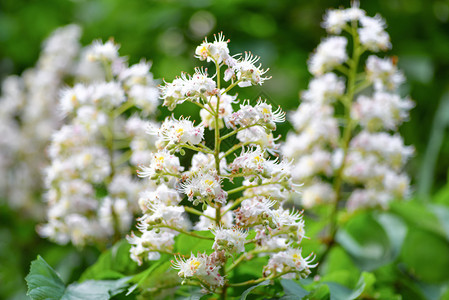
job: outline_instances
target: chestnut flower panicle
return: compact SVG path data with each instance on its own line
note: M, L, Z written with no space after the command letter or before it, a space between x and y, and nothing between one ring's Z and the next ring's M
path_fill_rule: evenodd
M290 119L297 133L290 133L282 150L285 156L294 160L292 174L295 182L302 183L302 204L306 207L342 201L346 201L346 206L349 211L375 207L387 208L390 201L396 198L407 198L410 190L410 180L402 170L406 162L413 155L413 147L405 146L402 138L397 132L398 126L408 118L409 111L414 105L410 99L399 94L399 87L404 81L404 76L398 69L394 59L369 55L364 62L364 52L378 52L392 48L389 37L385 30L385 22L380 16L370 17L360 8L358 2L353 2L352 8L344 9L335 9L327 11L322 25L331 35L322 41L310 58L309 63L309 71L315 76L310 82L308 89L300 94L303 101L297 110L290 115ZM352 186L352 191L346 199L341 192L342 183L347 191ZM348 35L349 33L352 49L348 50ZM360 68L358 64L363 64L364 70ZM343 115L339 113L343 107Z
M232 269L255 256L252 251L267 258L267 266L260 270L260 276L272 279L291 273L295 276L305 277L314 266L311 261L303 259L298 251L284 258L284 264L295 267L286 268L280 273L269 263L282 251L297 248L305 233L301 213L284 208L283 203L288 199L287 194L294 192L296 186L292 181L290 163L273 156L279 151L273 133L278 123L285 121L285 113L261 98L256 103L246 100L242 101L232 94L232 88L263 84L270 77L265 77L266 70L256 64L260 58L248 53L231 57L225 37L221 34L212 42L205 41L195 50L195 56L201 60L214 63L216 74L210 77L205 70L196 68L193 76L183 74L172 82L166 82L162 89L163 104L172 110L182 103L190 103L199 107L200 125L194 126L194 117L183 118L167 117L160 126L150 126L146 132L157 136L157 151L149 163L141 166L140 176L149 178L151 184L164 184L164 190L143 193L139 202L143 216L138 219L138 228L141 234L131 234L128 238L131 245L131 258L140 264L145 260L159 259L155 253L172 253L176 249L175 236L185 235L192 239L210 240L211 246L196 253L176 255L172 263L183 283L187 285L199 285L207 292L226 294L226 289L234 284L228 265ZM205 233L192 231L188 223L187 213L197 215L193 229L206 231ZM330 78L336 85L335 91L328 92L330 98L340 93L339 79ZM184 197L178 204L171 200L164 204L161 192L177 201ZM170 232L171 242L161 238L158 232ZM213 147L208 139L206 129L213 131ZM184 160L178 158L185 155L191 159L184 169ZM193 151L193 156L187 156L187 151ZM255 238L250 238L251 232L256 232ZM222 80L230 83L224 88ZM280 242L283 246L277 247Z

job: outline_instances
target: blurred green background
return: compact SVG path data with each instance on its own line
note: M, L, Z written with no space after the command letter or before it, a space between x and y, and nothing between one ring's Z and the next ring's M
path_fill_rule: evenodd
M197 61L193 56L195 48L206 36L213 40L213 34L222 31L231 41L230 48L233 53L248 50L262 57L261 62L273 78L261 87L249 89L241 97L252 99L262 95L272 102L280 105L287 111L295 109L299 105L298 93L307 87L310 76L306 62L310 53L326 34L320 25L326 8L348 7L350 1L317 0L313 1L293 0L191 0L187 1L113 0L0 0L0 78L13 74L19 74L25 69L34 65L38 57L42 41L57 27L71 23L77 23L83 27L82 41L85 46L95 39L107 40L112 37L121 45L120 53L129 57L129 62L134 63L143 58L153 61L152 72L156 78L171 80L182 71L192 73ZM413 181L415 192L425 199L439 190L446 184L449 161L449 141L447 137L449 117L449 0L432 1L428 0L361 0L361 6L371 16L378 13L386 19L393 46L387 55L397 56L407 79L403 94L409 94L416 104L407 123L400 130L406 142L415 146L416 154L407 167ZM9 266L10 273L0 273L0 298L5 297L19 296L24 287L22 279L28 271L29 263L39 251L48 251L50 243L43 242L36 237L33 223L16 217L6 206L0 210L0 265ZM70 274L74 268L81 268L95 259L96 254L87 249L83 256L77 255L74 249L65 246L66 253L55 252L52 257L55 264L62 257L74 252L71 262L57 270ZM280 131L284 136L290 125L286 124ZM19 248L26 251L15 251Z

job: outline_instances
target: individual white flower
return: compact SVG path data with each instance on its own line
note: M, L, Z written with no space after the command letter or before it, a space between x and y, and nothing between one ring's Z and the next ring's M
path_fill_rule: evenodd
M154 113L159 103L160 92L159 92L158 88L152 86L136 85L132 85L128 93L129 100L133 101L136 106L141 109L144 114L147 115Z
M304 207L309 208L318 205L332 203L335 201L335 193L332 186L328 183L318 181L314 181L312 184L308 185L301 189L301 203Z
M226 40L223 34L219 32L218 37L214 35L215 38L214 42L208 42L206 37L204 42L196 48L195 52L195 56L201 60L214 61L219 64L223 62L228 65L230 61L231 57L229 54L228 44L230 40Z
M295 181L300 181L312 176L319 174L331 175L332 171L331 160L331 153L321 149L317 148L313 150L311 154L307 154L300 156L294 164L294 166L292 169L292 179Z
M379 158L372 154L363 155L357 151L352 151L347 154L345 167L343 173L345 180L351 183L364 183L368 181L377 181L381 180L387 168L384 164L381 164Z
M189 144L194 145L198 144L202 141L204 133L204 127L200 125L195 127L193 124L193 122L187 119L183 119L177 120L172 117L167 117L159 129L155 129L150 126L148 129L148 134L156 134L160 139L164 143L166 143L166 148L169 149L176 144Z
M318 76L323 74L334 69L336 66L340 65L346 61L348 57L346 52L347 40L345 37L337 36L339 37L329 37L322 41L318 46L314 54L313 53L308 62L309 70L313 75Z
M287 209L283 209L281 205L278 209L272 211L272 221L276 226L272 232L273 235L282 234L288 234L290 240L295 240L298 244L302 240L305 235L304 226L304 221L302 217L302 212L295 211L291 211Z
M118 60L118 52L119 46L115 44L114 43L114 42L110 40L103 44L101 41L94 41L90 49L89 50L88 56L89 60L94 61L101 61L113 63L117 58Z
M254 148L249 148L246 152L244 148L243 148L240 156L236 157L233 162L228 166L235 174L241 170L241 173L246 174L244 173L254 174L254 172L261 173L265 172L266 166L265 151L263 151L259 145Z
M213 259L205 254L198 253L197 257L192 254L191 253L190 258L186 259L180 256L176 256L176 261L172 261L173 268L179 269L178 275L182 278L188 279L189 278L195 278L199 279L202 284L205 284L209 287L214 288L224 285L224 279L219 273L220 268Z
M376 56L372 55L367 58L366 67L367 77L370 81L374 83L374 88L379 91L388 90L395 90L403 83L405 79L403 74L399 71L391 58L386 58L382 59Z
M272 133L267 133L263 127L257 126L247 128L238 132L236 136L242 143L246 143L250 145L255 146L259 145L260 147L265 149L272 154L276 154L278 151L279 145L275 143L280 137L274 138Z
M237 80L239 81L238 85L241 87L247 87L253 85L262 85L264 81L269 79L272 77L262 77L269 69L261 69L261 64L258 66L254 65L259 61L260 57L252 55L250 52L245 52L245 55L238 60L232 70L236 73Z
M333 116L334 108L328 105L321 105L318 103L303 102L300 106L297 111L290 115L290 119L299 134L288 134L286 142L283 148L283 153L288 157L293 158L303 154L319 145L336 145L340 134L337 121Z
M126 99L125 94L123 89L118 82L103 82L101 83L97 83L92 85L92 93L91 97L93 104L103 108L111 109L120 106Z
M315 257L311 253L307 258L303 258L301 254L301 249L289 248L285 251L283 251L273 254L264 268L264 275L266 276L270 274L285 273L294 273L289 276L282 276L285 278L294 278L296 274L303 278L307 277L311 273L310 269L316 267L318 264L312 264Z
M107 124L108 116L104 112L93 106L85 105L79 108L76 112L76 115L73 121L74 124L79 124L86 128L88 132L94 135L97 133L101 126L105 126Z
M192 156L192 164L190 170L190 172L197 172L213 170L215 167L215 158L213 154L207 154L200 152L198 152ZM220 162L220 174L226 174L227 172L227 167L226 160L223 156L223 153L218 154L223 157Z
M391 48L390 38L388 34L384 30L386 26L384 21L378 14L374 17L363 16L360 20L362 27L358 29L359 39L360 37L360 43L371 51L376 52L380 50L384 51Z
M371 133L366 131L362 131L352 139L350 145L351 149L356 149L361 152L370 153L378 155L380 159L397 170L401 168L409 158L413 155L414 149L412 146L405 146L402 138L399 134L391 135L385 132Z
M185 100L196 101L203 100L202 98L216 95L219 91L216 87L216 83L213 79L209 77L204 69L196 68L193 76L186 75L185 73L181 74L181 77L177 78L171 83L164 82L166 84L160 88L162 92L161 97L164 101L163 105L168 107L169 110L173 110L177 104L182 104Z
M157 230L144 231L140 237L136 236L133 232L130 236L127 236L127 240L132 246L130 252L131 259L135 261L140 265L143 263L143 259L154 260L160 260L160 252L169 252L173 251L174 245L175 232L170 230L162 229Z
M165 82L164 81L165 85L161 86L161 98L164 100L163 105L168 107L169 110L173 110L177 104L183 103L186 99L184 92L184 86L188 85L188 79L184 73L178 78L174 79L172 83Z
M354 1L352 7L347 9L331 9L326 12L322 25L329 33L336 34L340 34L341 32L348 22L359 20L365 15L365 11L361 10L359 6L358 2Z
M188 196L188 200L193 202L195 205L201 202L209 202L222 203L222 204L226 203L227 195L226 191L222 189L220 177L214 172L203 170L203 171L191 175L185 179L185 181L180 184L180 191Z
M146 202L147 212L139 219L141 228L145 228L149 225L156 225L156 226L161 224L183 230L188 230L191 226L190 222L186 216L184 206L168 206L163 203L151 202Z
M111 181L108 186L108 191L110 196L113 197L125 199L130 199L130 207L132 211L137 211L137 205L134 200L138 198L139 194L146 188L152 188L142 181L134 178L134 170L125 169L121 170L119 169L114 175Z
M390 171L385 174L383 181L384 186L386 191L392 195L392 199L396 198L400 199L410 197L410 178L405 174L398 174L395 172Z
M271 208L276 204L276 201L270 200L264 197L254 197L249 199L243 200L240 207L235 211L236 225L244 228L253 226L261 224L265 221L269 223L269 220L272 216L272 212Z
M72 156L70 159L78 171L79 171L80 177L86 180L98 183L104 180L110 174L111 170L106 149L98 146L93 146L80 149L80 152Z
M149 166L145 167L146 166L141 166L141 171L137 172L140 177L147 177L152 178L156 175L161 172L166 172L172 174L178 174L184 169L180 165L179 158L165 150L154 153Z
M141 192L138 202L141 209L143 213L147 212L151 206L151 203L158 204L163 204L169 206L174 206L178 205L181 200L182 200L178 192L174 189L170 188L163 183L157 186L156 190L152 191L148 190Z
M373 189L357 189L353 191L348 199L346 206L350 212L361 209L367 208L380 207L386 209L389 201L391 200L391 195L385 191Z
M340 34L342 30L345 26L347 23L347 15L345 10L337 9L328 9L324 17L324 19L322 23L322 27L326 29L327 32L334 34Z
M189 84L184 87L184 92L187 97L196 97L199 95L207 96L207 97L215 95L219 92L216 87L216 82L212 78L208 77L207 73L205 69L195 68L195 72L189 80Z
M135 64L127 68L124 68L118 75L118 79L122 82L125 87L131 87L137 85L153 85L153 76L150 72L151 64L152 63L142 60L137 64Z
M274 111L272 110L272 106L265 102L260 99L259 98L258 102L254 108L258 111L260 118L264 125L266 125L268 129L275 130L276 128L276 123L280 123L285 122L285 114L280 107Z
M408 117L408 112L414 105L412 101L408 99L402 99L399 95L385 92L375 92L372 97L372 98L362 95L357 98L356 102L353 103L352 116L355 120L359 121L361 125L370 131L376 131L384 128L393 130Z
M230 228L217 227L211 230L215 237L214 243L212 247L214 249L217 251L224 250L228 251L230 253L240 253L246 251L244 246L248 232L242 230L236 227Z
M301 93L301 96L304 101L324 103L330 103L334 101L341 96L342 96L345 90L345 82L334 73L331 72L315 78L310 81L308 90Z
M77 108L90 102L91 102L91 96L92 90L90 87L83 84L76 84L73 88L63 89L60 93L60 98L59 105L61 112L65 115L74 112Z

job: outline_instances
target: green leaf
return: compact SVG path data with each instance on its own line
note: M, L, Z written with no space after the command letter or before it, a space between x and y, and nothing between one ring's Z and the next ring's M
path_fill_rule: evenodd
M265 286L269 284L269 280L265 280L267 281L264 281L258 284L251 287L244 291L240 298L240 300L245 300L246 298L251 292L252 291L256 288L260 286Z
M195 255L199 252L204 253L205 251L208 253L212 252L212 248L214 235L209 231L192 231L197 235L205 237L212 238L212 240L206 239L201 239L193 237L188 235L182 234L178 235L175 240L175 245L176 251L182 254L188 254L192 253Z
M330 250L329 254L326 259L322 263L322 268L320 274L323 274L321 279L324 281L336 282L345 286L351 287L355 286L360 276L360 272L347 252L340 246L336 245Z
M301 287L301 286L294 281L293 280L281 279L280 281L285 293L285 295L280 299L283 300L287 300L302 299L307 295L310 293L310 292Z
M25 278L28 286L28 290L27 295L31 297L33 300L48 299L60 299L63 295L65 290L65 286L63 282L54 270L54 269L49 266L41 256L38 256L36 260L31 263L30 271L26 278Z
M403 243L407 233L407 227L405 223L400 219L392 214L386 213L375 216L375 218L382 227L386 234L389 240L391 253L390 254L390 261L394 260L399 254L401 250Z
M61 300L82 300L86 299L95 300L108 300L113 296L118 294L124 291L128 284L130 277L126 277L118 280L91 280L85 281L81 283L75 283L68 286Z
M372 270L386 263L383 257L384 249L383 245L376 243L371 242L364 245L359 244L348 232L342 229L337 232L336 239L341 246L351 255L356 263L361 269L366 270Z
M403 261L407 266L410 272L417 278L428 283L441 283L445 281L449 278L449 244L446 239L429 231L419 228L415 228L410 230L406 237L401 255Z
M130 273L138 267L135 262L131 260L129 252L130 248L130 244L125 240L121 240L112 247L105 252L98 258L97 262L88 268L86 270L81 276L80 280L83 281L90 279L100 280L107 279L117 279L126 276L122 274L129 272Z
M365 277L363 273L360 277L358 282L354 290L349 289L337 283L333 282L327 282L326 284L328 285L330 293L330 300L351 300L355 299L359 296L361 295L365 288Z
M407 231L407 226L401 219L392 214L374 214L368 213L358 215L350 220L346 226L338 231L336 237L338 242L352 257L357 266L361 269L369 271L376 269L381 266L392 262L398 257Z
M80 283L73 283L66 287L54 270L48 265L42 257L38 256L36 260L31 263L30 273L26 278L29 287L28 294L33 300L48 299L79 300L83 299L102 300L106 300L113 296L123 292L131 277L127 277L117 280L102 280L90 280Z
M442 229L445 231L446 237L449 241L449 210L447 206L443 205L429 204L428 206L429 208L435 215L438 219L441 224Z
M427 206L414 200L415 201L401 202L392 202L390 207L392 212L399 216L408 223L409 227L416 227L427 230L446 238L446 233L434 213L431 212Z

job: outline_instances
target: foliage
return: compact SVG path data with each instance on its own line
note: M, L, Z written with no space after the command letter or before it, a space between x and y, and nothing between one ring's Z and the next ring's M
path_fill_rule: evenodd
M398 57L398 66L403 69L408 81L402 92L410 94L417 106L411 112L410 121L401 128L406 144L413 144L417 151L406 169L412 177L413 199L407 202L393 201L388 212L368 211L338 215L341 226L331 250L324 258L329 231L326 220L319 217L329 215L329 208L304 213L307 235L301 244L304 253L316 252L319 265L307 280L280 280L271 285L265 283L234 290L234 295L245 295L246 299L267 298L298 299L449 299L449 263L446 255L449 250L449 185L447 177L449 151L447 133L447 85L449 58L448 15L449 5L444 1L362 1L361 5L371 16L379 12L387 21L394 48L388 54ZM142 56L152 60L155 77L171 80L182 71L193 68L191 49L208 33L221 30L233 38L233 49L249 49L261 55L264 65L270 65L273 79L263 86L242 91L242 97L253 99L261 94L288 110L296 108L298 91L306 88L309 77L305 62L323 33L318 20L327 8L342 5L342 1L243 1L136 1L132 2L116 0L70 1L44 0L37 2L6 0L0 2L0 78L12 73L19 74L37 60L40 42L56 27L75 22L84 28L83 44L98 38L105 40L113 36L121 46L120 52L130 54L131 62ZM129 258L129 245L124 239L101 254L97 250L88 248L80 252L72 247L58 247L36 237L35 223L5 205L0 205L0 299L25 299L26 288L23 279L29 270L30 262L39 252L56 269L59 276L41 259L35 261L28 279L37 279L57 293L68 293L82 298L92 291L91 283L105 282L103 288L98 291L99 297L109 295L111 290L122 291L118 298L149 297L156 282L177 274L166 270L171 269L170 256L162 255L161 262L137 267ZM265 263L255 260L252 265L242 263L242 269L234 276L241 281L252 279ZM176 251L188 252L206 248L180 236L176 241ZM182 286L179 290L180 299L205 299L198 288ZM283 139L292 127L287 124L278 126ZM185 107L184 116L196 113L195 109ZM160 118L172 114L162 108ZM62 282L76 282L68 285Z

